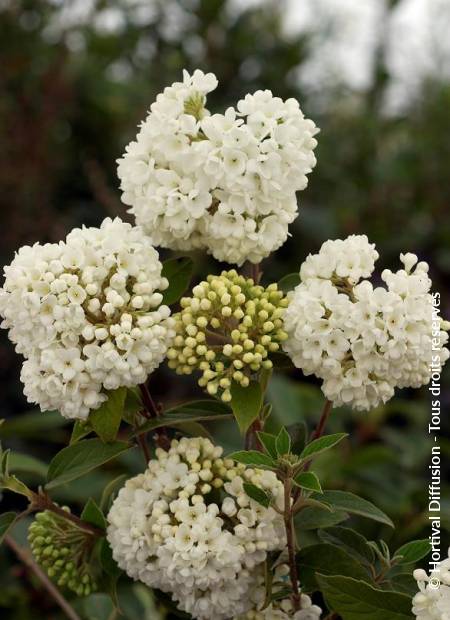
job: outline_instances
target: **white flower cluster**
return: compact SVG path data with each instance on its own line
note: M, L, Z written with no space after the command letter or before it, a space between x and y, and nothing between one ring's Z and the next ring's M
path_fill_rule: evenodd
M370 409L391 398L396 387L419 387L429 382L432 370L438 370L450 356L446 345L449 323L436 318L438 328L435 336L432 317L433 301L427 263L419 262L414 254L399 255L404 268L394 273L386 269L381 276L387 287L375 287L367 279L373 271L378 254L366 236L350 236L346 240L326 241L317 255L309 256L300 269L301 283L294 291L285 315L285 329L289 337L282 345L295 364L306 374L314 374L323 380L322 389L327 398L337 405L348 404L359 410ZM436 347L436 340L440 340L440 347Z
M418 569L414 571L414 577L418 583L419 591L414 597L412 611L418 620L449 620L450 616L450 547L448 553L449 557L441 562L438 568L432 572L429 577L423 569Z
M155 460L151 460L145 472L129 480L119 493L108 515L109 525L107 535L115 560L130 577L140 580L149 586L170 593L181 609L200 620L224 620L247 611L251 605L249 593L255 583L255 569L265 561L268 551L284 548L285 538L282 518L272 507L264 508L246 495L243 484L246 480L256 484L271 494L281 509L283 502L283 488L273 472L250 469L222 457L223 450L204 438L183 438L179 441L173 440L168 452L158 448Z
M204 248L219 260L240 264L247 260L256 263L283 244L288 237L288 226L297 216L296 192L307 187L307 175L314 168L316 160L313 152L317 142L314 136L318 130L312 121L305 118L296 100L275 98L270 91L259 91L238 102L237 109L231 107L223 114L210 115L205 108L206 94L217 87L217 77L197 71L191 76L185 72L183 82L173 84L158 95L135 140L127 146L124 156L118 160L118 174L123 192L122 199L156 244L175 249Z
M62 243L21 247L10 266L5 267L5 281L0 293L0 313L5 317L1 327L9 329L9 337L16 345L16 350L26 358L21 375L27 400L39 404L42 410L58 409L64 417L84 419L107 398L104 390L135 386L145 381L147 377L163 360L174 335L174 323L168 307L161 304L161 291L169 284L162 276L158 254L142 230L118 220L105 219L100 228L74 229Z
M253 608L245 613L233 619L236 620L319 620L322 612L321 608L313 604L310 597L305 594L301 594L301 609L295 613L291 600L287 599L276 600L265 607L266 592L265 577L261 574L257 585L250 594L252 600ZM272 594L276 594L286 587L286 582L288 578L289 568L286 564L280 564L273 569L272 584Z

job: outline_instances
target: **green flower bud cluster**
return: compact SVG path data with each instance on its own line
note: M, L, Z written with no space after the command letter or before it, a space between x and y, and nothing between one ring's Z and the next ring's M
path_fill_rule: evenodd
M93 536L83 531L70 521L49 511L45 511L36 514L35 519L29 527L28 539L33 555L38 563L58 586L65 587L73 591L79 596L86 596L97 589L97 587L90 562L90 558L95 541ZM69 508L63 507L65 511L70 512Z
M190 374L197 369L203 373L198 382L210 395L220 395L224 403L231 400L231 386L233 381L244 387L248 386L252 375L263 369L271 369L270 354L279 350L280 343L288 337L283 328L283 316L289 301L274 283L266 287L255 284L253 280L240 275L234 270L222 272L219 277L211 275L192 290L193 296L180 299L182 310L174 317L176 322L176 335L173 345L168 351L169 367L175 369L178 374Z

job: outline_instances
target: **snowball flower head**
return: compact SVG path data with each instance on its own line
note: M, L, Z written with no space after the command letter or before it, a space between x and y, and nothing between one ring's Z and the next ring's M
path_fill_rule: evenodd
M307 175L315 166L316 127L312 121L305 118L296 99L284 101L267 90L248 95L224 113L211 115L205 107L207 94L217 87L216 76L196 70L192 76L184 72L183 81L166 88L156 99L135 140L127 146L125 154L118 161L118 174L121 183L122 199L156 244L173 249L204 248L219 260L240 264L247 260L256 263L283 244L288 236L288 226L297 216L296 192L307 187Z
M10 266L5 267L5 281L0 293L0 312L4 319L2 327L9 330L9 336L25 359L21 375L28 401L39 404L42 410L58 409L64 417L84 419L107 398L106 391L123 386L131 387L140 384L163 360L174 335L173 324L169 308L162 304L162 292L169 284L161 274L162 267L156 251L142 230L118 220L105 219L100 228L74 229L62 243L28 246L20 249Z
M448 620L450 617L450 547L449 550L449 557L441 562L438 568L428 576L424 570L420 569L415 570L413 575L418 584L419 591L414 597L412 611L418 620Z
M261 368L269 369L273 366L269 355L278 350L281 342L288 337L283 328L283 317L288 300L274 283L265 288L231 270L222 272L220 276L210 276L194 288L192 297L181 299L182 310L174 318L176 322L176 335L173 346L168 351L169 366L181 374L190 374L198 369L203 373L198 383L212 395L220 394L223 401L228 402L232 399L230 389L233 380L246 388L253 374L259 372Z
M255 584L255 577L270 550L283 549L285 538L282 518L272 507L264 508L246 495L243 482L249 481L270 493L280 509L283 501L283 488L273 472L251 469L222 457L223 450L204 438L184 438L179 441L173 439L170 450L156 449L156 459L150 461L145 472L129 480L119 493L108 515L107 537L117 564L131 577L140 580L149 586L171 594L181 610L200 620L223 620L245 612L252 605L248 595Z
M344 240L326 241L318 254L307 257L300 271L301 282L292 294L285 316L285 329L289 335L283 346L295 365L308 375L313 374L323 380L322 389L327 398L337 405L347 404L358 410L367 410L387 401L393 396L396 387L419 387L429 382L433 370L439 371L450 355L446 347L448 323L442 320L434 309L427 263L418 261L414 254L400 255L404 268L394 273L386 269L381 276L386 286L374 287L367 278L372 274L378 254L366 236L351 236Z

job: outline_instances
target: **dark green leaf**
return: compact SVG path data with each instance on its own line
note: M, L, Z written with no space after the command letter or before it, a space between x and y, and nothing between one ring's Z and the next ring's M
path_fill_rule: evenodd
M318 533L322 541L344 547L346 551L355 557L360 561L366 563L372 563L374 560L374 554L366 539L361 534L350 528L339 526L338 526L320 530Z
M243 485L245 493L252 499L266 508L270 507L271 500L268 494L263 490L257 486L253 484L248 483L244 483Z
M77 443L81 439L82 439L91 433L93 430L88 421L75 420L76 421L73 427L71 436L70 440L70 444Z
M285 293L291 291L297 287L300 283L300 277L299 273L291 273L282 277L278 282L278 288Z
M335 576L317 575L317 581L329 607L336 612L345 620L385 620L413 620L413 615L411 611L411 598L405 594L376 588L362 581L346 576Z
M316 474L312 472L301 472L294 477L294 482L298 487L317 492L322 493L322 490L320 482Z
M191 280L194 267L194 264L191 258L187 257L181 257L168 260L163 263L162 272L162 276L168 279L169 285L167 289L162 292L163 296L163 303L167 305L171 305L177 302L182 296L187 289Z
M97 409L91 412L89 416L89 422L93 429L103 442L111 442L115 440L119 429L123 414L126 395L127 391L127 387L121 387L108 393L108 399Z
M108 512L109 505L111 496L113 496L118 489L120 489L127 478L127 474L122 474L107 484L103 490L100 502L100 509L103 511Z
M330 491L328 490L323 492L323 495L318 495L317 498L319 501L324 500L331 504L335 508L349 513L354 514L394 527L392 520L387 515L374 505L372 503L349 492L341 491Z
M399 563L404 564L411 564L417 562L428 555L431 549L431 545L428 539L418 540L409 542L402 546L395 552L394 557L398 557ZM402 556L400 560L400 556Z
M286 429L282 427L276 439L276 446L277 454L280 456L286 455L290 452L291 442L290 436Z
M255 381L251 381L247 387L243 387L234 381L231 388L231 397L232 395L231 405L233 412L242 433L245 433L257 418L261 410L263 402L263 396L261 387L259 383Z
M191 422L205 422L217 420L223 420L232 416L230 409L221 403L214 401L198 401L205 403L210 403L214 405L209 409L204 405L199 407L197 411L195 407L189 407L179 408L168 411L162 415L147 421L133 433L133 436L146 432L152 431L161 427L178 427Z
M47 464L32 456L11 451L9 463L9 468L11 472L21 472L35 474L40 477L46 477L48 467Z
M370 581L369 575L361 563L343 549L337 546L323 543L319 543L305 547L297 555L297 564L299 572L299 579L302 584L302 588L307 592L317 590L316 573L324 575L342 575L351 577L365 581Z
M386 582L386 589L394 590L408 595L412 597L418 592L417 586L417 582L411 573L401 573L392 577L390 575L388 580L390 581ZM385 584L383 584L383 589L385 586Z
M301 422L294 424L287 427L287 430L291 438L291 452L298 455L301 453L305 446L308 432L307 427L305 422Z
M306 459L311 457L316 456L333 447L343 440L347 435L346 433L336 433L338 434L328 435L317 439L308 444L303 450L300 455L302 459Z
M60 441L63 436L62 427L69 423L67 419L63 418L59 412L53 411L44 413L39 410L21 414L5 421L1 426L0 433L2 437L18 437L29 438L33 440L39 439L43 437L48 441Z
M270 359L272 362L274 368L278 370L291 370L295 368L294 364L288 355L282 352L278 351L279 352L274 352L270 354Z
M112 556L112 552L109 544L106 538L103 538L101 542L100 551L99 558L100 556L100 562L103 569L109 576L118 578L122 571L114 560Z
M329 512L313 506L302 509L295 517L295 523L296 529L301 537L301 531L308 530L312 530L332 526L348 519L350 517L346 512L339 510L333 512Z
M276 438L274 435L260 431L256 433L262 445L265 449L268 454L273 458L277 458L276 442Z
M2 543L4 538L7 534L9 530L14 523L18 515L14 512L7 512L0 515L0 544Z
M210 415L211 414L223 414L232 415L230 407L225 403L219 400L207 399L200 399L169 408L165 412L165 414L175 414L190 413Z
M241 463L258 467L262 466L266 467L273 468L275 464L272 458L258 451L251 450L249 451L240 451L232 453L227 457Z
M81 519L99 528L100 529L105 530L107 526L107 522L103 513L96 503L92 498L89 498L81 514Z
M124 442L113 442L105 445L101 440L95 438L81 441L62 450L52 459L48 471L46 488L51 489L80 477L130 449L130 445Z

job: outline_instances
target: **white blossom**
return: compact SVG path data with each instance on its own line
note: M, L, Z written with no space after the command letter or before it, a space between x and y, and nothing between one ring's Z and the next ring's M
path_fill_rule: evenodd
M297 216L296 192L307 187L307 175L315 167L314 149L317 143L314 136L318 131L313 122L305 118L296 100L275 98L270 91L258 91L237 103L237 109L229 107L224 114L210 114L205 107L206 95L218 85L215 76L197 71L191 76L185 72L183 82L173 84L157 97L135 140L129 144L123 157L118 160L118 175L121 181L122 199L156 244L173 249L204 248L219 260L240 264L247 260L256 263L283 244L288 236L288 226Z
M65 240L57 244L26 246L20 249L10 266L5 267L5 281L0 293L0 312L4 318L2 327L9 330L9 337L16 345L16 350L25 357L21 375L25 394L30 402L38 403L42 410L58 409L64 417L84 419L107 398L105 391L124 386L130 387L142 383L164 358L174 336L174 324L167 306L161 305L162 293L169 283L161 275L161 265L156 251L140 228L124 223L119 219L106 219L99 228L74 229Z
M450 616L450 547L449 549L449 557L442 561L436 570L433 570L429 577L423 569L418 569L414 571L414 577L418 583L419 591L414 597L412 611L418 620L449 620Z
M150 461L145 472L129 480L119 493L108 515L109 525L107 535L116 562L131 577L139 580L151 587L170 593L180 608L200 620L223 620L245 612L252 603L248 595L268 551L284 548L285 537L282 517L272 508L264 508L246 495L243 485L245 481L250 481L271 493L280 508L283 501L283 488L273 472L249 469L222 458L223 450L204 438L184 438L179 441L173 440L169 451L157 450L155 459Z
M433 368L438 371L448 358L446 323L437 316L433 324L433 299L430 293L431 281L428 276L428 265L411 254L400 255L405 268L394 273L386 269L380 276L386 285L375 287L367 278L372 274L378 254L365 236L350 236L346 240L326 241L318 254L307 257L300 270L301 283L292 294L284 320L288 339L282 344L295 365L308 375L313 374L323 380L322 389L327 398L337 405L347 404L356 409L370 409L391 398L396 387L419 387L429 382Z

